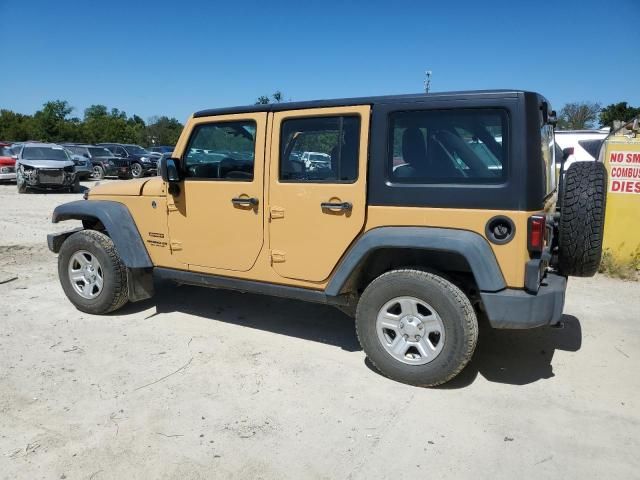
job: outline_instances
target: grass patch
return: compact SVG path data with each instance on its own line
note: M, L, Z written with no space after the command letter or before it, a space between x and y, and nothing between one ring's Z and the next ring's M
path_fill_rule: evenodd
M604 249L602 257L598 272L608 276L625 280L629 280L640 281L640 246L631 256L626 259L620 259L614 256L610 249Z

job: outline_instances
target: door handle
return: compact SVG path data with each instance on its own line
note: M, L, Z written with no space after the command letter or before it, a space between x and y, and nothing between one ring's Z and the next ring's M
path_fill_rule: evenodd
M335 210L348 211L352 210L353 206L350 202L322 202L320 207L324 210Z
M257 206L259 202L258 198L252 197L247 198L245 197L237 197L231 199L233 205L238 206L248 206L255 207Z

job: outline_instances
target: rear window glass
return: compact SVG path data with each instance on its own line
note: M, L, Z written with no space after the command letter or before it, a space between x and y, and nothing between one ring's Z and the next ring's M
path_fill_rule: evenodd
M591 140L581 140L577 143L590 155L594 158L594 160L598 158L600 150L603 140L601 139L595 139Z
M400 183L486 183L501 182L506 178L508 162L508 117L505 111L497 109L439 110L397 112L390 116L390 147L388 163L388 175L392 181Z

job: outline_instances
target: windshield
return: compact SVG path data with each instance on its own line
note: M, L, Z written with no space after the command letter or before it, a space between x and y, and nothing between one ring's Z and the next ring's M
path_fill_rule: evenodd
M128 152L132 154L141 155L145 155L149 154L149 152L143 148L139 146L135 145L126 145L125 147Z
M98 147L93 147L88 149L92 157L110 157L114 155L106 148Z
M22 158L26 160L45 160L68 161L69 159L65 151L61 147L56 148L52 147L24 147L22 154Z

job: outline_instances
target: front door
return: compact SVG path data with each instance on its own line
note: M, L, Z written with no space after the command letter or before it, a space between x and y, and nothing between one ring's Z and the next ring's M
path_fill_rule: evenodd
M370 111L369 105L348 107L311 109L286 112L276 112L274 116L269 181L269 230L272 267L280 276L295 279L321 282L329 277L334 267L364 226L366 206L367 153Z
M189 269L200 271L202 267L238 271L250 270L257 258L263 243L263 198L266 113L249 113L200 118L196 119L181 158L181 167L186 178L181 182L179 194L169 195L168 218L172 254Z

